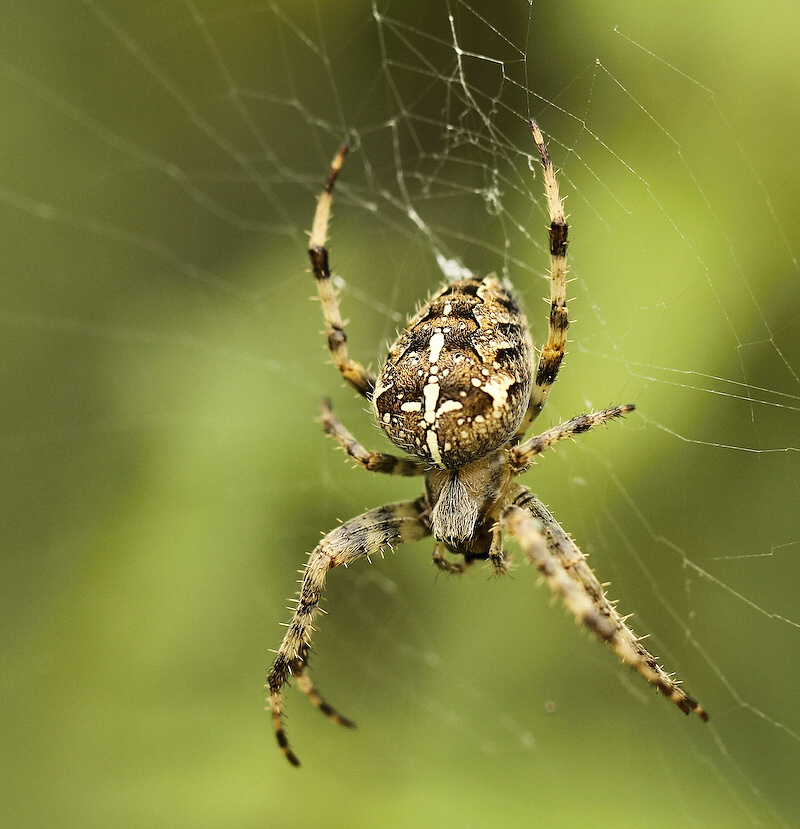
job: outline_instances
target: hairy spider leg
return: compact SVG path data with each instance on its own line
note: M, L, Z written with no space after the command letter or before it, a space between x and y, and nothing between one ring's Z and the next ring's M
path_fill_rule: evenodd
M530 401L525 415L517 431L516 439L520 440L544 407L549 392L555 380L564 357L569 323L566 292L567 282L567 248L568 226L556 175L542 134L536 122L531 119L530 126L542 163L546 202L550 219L549 232L550 276L550 303L548 339L540 354L532 388Z
M368 471L397 476L415 476L424 475L428 469L428 465L416 459L400 457L386 453L372 452L366 449L333 414L330 401L326 397L322 402L322 423L325 432L336 440L347 455L360 466Z
M579 415L540 434L532 437L526 441L509 449L509 463L514 475L521 474L528 470L537 456L559 441L574 437L610 420L624 415L634 410L634 405L628 404L623 406L613 407L602 411Z
M317 612L327 573L333 567L350 564L361 558L376 554L383 549L430 536L430 528L427 518L427 499L423 497L413 501L398 502L373 509L341 525L326 536L311 554L303 572L299 594L293 616L267 678L270 708L277 741L288 761L297 767L299 760L291 749L283 724L282 705L282 688L293 675L315 705L333 721L350 727L353 723L340 715L324 701L307 675L307 664L314 627L313 622Z
M344 325L339 309L337 294L332 283L328 252L326 246L334 186L349 146L344 144L333 160L324 188L319 197L311 232L308 251L326 324L327 342L335 365L349 385L367 399L371 399L375 384L375 376L356 361L350 359Z
M708 715L696 701L682 690L672 674L666 673L626 623L627 618L620 615L581 552L541 501L526 488L520 486L512 504L503 511L500 521L504 529L518 540L525 553L541 573L554 593L559 595L576 619L612 647L619 657L676 704L685 713L695 711L702 720L708 720Z

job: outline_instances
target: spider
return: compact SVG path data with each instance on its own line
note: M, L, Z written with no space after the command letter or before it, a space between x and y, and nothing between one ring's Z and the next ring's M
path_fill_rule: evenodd
M708 714L648 652L609 599L583 554L537 496L514 480L548 447L634 410L630 404L578 416L526 440L524 435L544 406L564 357L568 328L566 258L568 226L554 168L539 126L529 122L541 162L549 217L550 287L549 336L536 361L527 321L510 288L493 276L470 276L442 286L414 316L389 351L387 360L377 377L350 357L325 247L334 185L349 147L343 146L335 156L317 206L309 242L309 255L326 324L328 344L334 363L348 384L369 401L378 424L393 443L411 457L367 451L334 415L328 400L322 402L322 426L353 461L369 471L391 475L425 477L425 491L419 498L377 507L339 526L323 538L304 567L296 607L267 679L269 703L278 744L291 764L300 765L283 728L282 691L291 676L328 719L347 727L354 726L323 699L310 677L307 666L315 617L328 571L403 543L434 536L433 563L447 573L462 573L477 560L486 560L497 575L509 571L509 558L503 546L503 534L513 537L552 590L578 620L687 714L693 710L705 721Z

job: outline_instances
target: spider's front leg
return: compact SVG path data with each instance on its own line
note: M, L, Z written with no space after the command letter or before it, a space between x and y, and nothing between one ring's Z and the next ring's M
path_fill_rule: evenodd
M550 222L549 229L550 279L550 311L548 319L549 327L548 339L540 354L537 366L528 409L517 431L516 439L520 440L544 407L549 392L555 381L565 354L569 321L566 290L567 284L567 256L568 228L563 200L559 192L558 180L543 136L536 122L531 120L530 125L542 166L546 200Z
M343 321L340 313L336 291L333 286L328 253L326 245L334 186L349 146L344 144L333 160L326 183L319 197L310 238L308 251L326 324L327 340L334 363L346 381L363 396L370 399L375 386L375 376L356 361L350 358Z
M341 564L348 565L362 557L368 557L384 548L420 539L430 535L427 500L424 496L420 499L387 505L371 510L343 524L325 537L311 555L304 571L295 611L267 678L269 701L277 741L290 763L299 766L299 760L290 748L283 724L282 707L282 689L292 675L297 678L298 684L316 706L333 721L346 726L352 726L352 722L341 716L320 697L307 672L307 662L313 630L313 621L317 611L328 570Z

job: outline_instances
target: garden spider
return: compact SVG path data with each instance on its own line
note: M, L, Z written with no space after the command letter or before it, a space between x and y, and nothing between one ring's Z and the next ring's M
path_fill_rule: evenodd
M524 434L544 406L564 356L568 323L566 292L567 223L557 180L542 134L534 121L529 122L541 161L549 216L550 284L549 335L534 371L534 352L527 322L509 287L492 276L471 276L443 286L411 320L389 351L386 363L377 377L349 357L346 337L329 268L326 244L333 188L348 148L343 146L334 159L315 214L308 251L327 327L327 337L334 364L352 387L370 402L377 422L393 443L413 457L403 457L367 451L333 415L328 401L323 401L322 426L357 464L376 473L425 477L425 492L420 498L374 508L331 531L311 554L303 572L296 608L268 675L269 703L278 744L291 764L300 765L283 728L282 689L291 676L322 712L342 726L354 725L323 700L309 676L307 666L313 628L327 572L396 545L434 535L433 563L447 573L461 573L476 560L487 560L496 574L507 573L509 560L502 544L503 533L514 537L534 566L579 622L611 646L619 656L687 713L694 711L705 721L708 715L655 660L619 614L578 548L536 495L513 480L531 466L535 457L552 445L633 410L629 404L575 417L525 441Z

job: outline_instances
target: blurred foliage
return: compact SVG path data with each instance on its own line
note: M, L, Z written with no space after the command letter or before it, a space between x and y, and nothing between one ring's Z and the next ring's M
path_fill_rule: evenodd
M0 158L4 451L2 509L3 825L32 826L643 826L655 821L709 827L789 824L796 815L800 754L796 668L797 492L798 242L797 157L800 14L791 3L578 3L376 3L378 10L410 28L377 27L370 2L59 2L6 1L0 9ZM348 468L314 422L320 397L330 393L343 420L369 446L387 446L327 363L303 247L326 164L349 128L359 135L341 182L332 240L355 357L373 365L398 322L438 281L430 242L384 194L397 194L396 151L417 195L424 177L478 191L491 162L484 145L447 172L432 162L446 122L479 133L476 114L443 78L456 71L448 10L465 51L506 61L507 81L494 62L464 58L474 90L501 90L492 121L517 149L497 158L498 169L525 171L525 114L539 117L570 198L577 319L568 365L548 410L548 425L587 407L634 401L642 414L549 456L528 480L553 508L660 653L713 714L710 728L683 719L572 625L525 566L507 580L435 578L425 543L332 576L313 669L324 692L361 726L354 734L332 728L292 689L287 700L290 735L305 766L290 770L274 744L261 688L298 569L323 532L367 507L413 495L420 482L377 480ZM545 269L544 228L526 239L488 217L485 202L443 192L414 202L451 254L480 270L502 269L509 238L526 267L510 269L542 334L538 275ZM536 229L544 219L507 180L504 197ZM408 72L400 32L430 73ZM382 64L387 45L397 65Z

